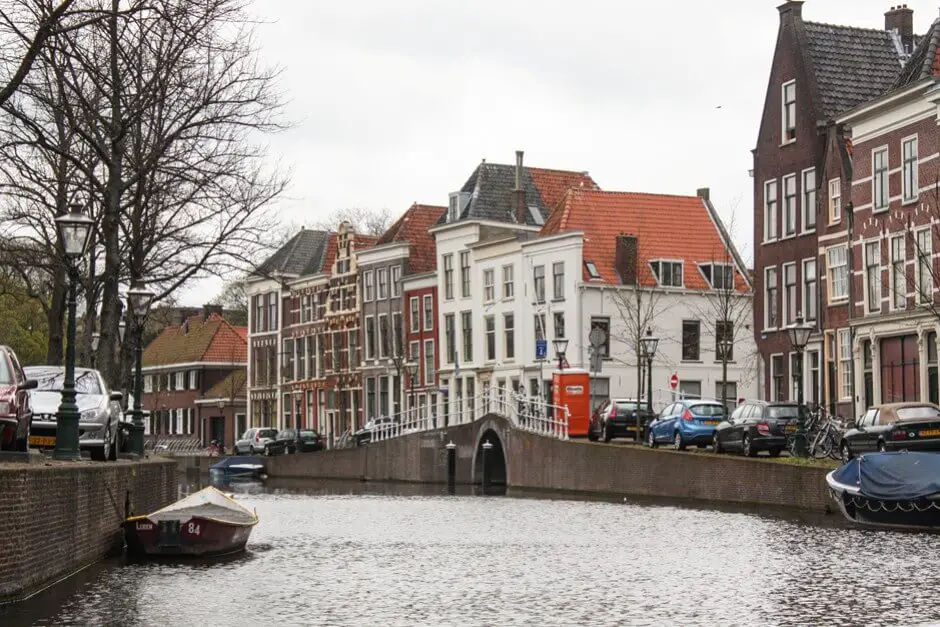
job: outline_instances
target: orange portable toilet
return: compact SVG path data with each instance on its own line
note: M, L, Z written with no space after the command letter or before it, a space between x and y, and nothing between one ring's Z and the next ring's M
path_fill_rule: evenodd
M591 409L590 394L590 374L587 370L574 368L553 372L553 404L562 407L567 407L569 412L568 433L570 437L586 436L588 433Z

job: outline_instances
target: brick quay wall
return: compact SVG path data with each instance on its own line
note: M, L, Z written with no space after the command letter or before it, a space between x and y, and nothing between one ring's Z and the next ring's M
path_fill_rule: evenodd
M170 504L178 498L176 463L171 460L152 459L140 461L120 460L112 463L78 462L0 463L0 603L20 600L123 548L122 523L128 514L146 513Z

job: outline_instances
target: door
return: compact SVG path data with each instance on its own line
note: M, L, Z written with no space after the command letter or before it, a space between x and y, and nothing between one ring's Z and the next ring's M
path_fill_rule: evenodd
M656 436L658 440L671 441L675 423L675 416L678 410L681 405L677 403L673 403L666 407L661 414L659 422L656 429L657 433Z
M862 453L874 450L874 444L871 439L871 430L874 425L877 409L869 409L863 416L858 423L854 432L847 435L847 439L853 453Z
M733 433L734 425L742 416L749 405L743 404L732 412L729 418L716 429L715 436L721 443L724 447L728 441L729 442L731 434Z
M224 445L225 425L225 419L221 416L214 416L210 418L210 440L214 440Z

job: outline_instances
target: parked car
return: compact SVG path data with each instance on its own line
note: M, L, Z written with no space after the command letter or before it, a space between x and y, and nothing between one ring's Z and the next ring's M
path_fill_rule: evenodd
M396 422L393 417L379 417L371 419L360 429L356 431L353 435L356 446L368 443L372 441L372 437L373 431L388 428Z
M609 443L613 438L624 437L635 439L637 412L639 413L641 425L641 440L644 439L649 424L655 416L649 413L644 404L638 408L636 399L620 398L608 399L592 413L588 429L588 437L592 442L601 439Z
M80 450L90 452L92 459L100 461L115 460L121 444L121 422L123 411L121 404L122 392L111 392L99 371L85 368L75 368L75 382L76 402L80 415L78 428ZM30 446L38 448L54 448L56 442L57 414L60 404L66 368L57 366L33 366L24 369L26 376L37 381L36 387L29 392L33 413L30 430Z
M0 450L27 451L32 413L29 391L36 387L36 381L28 378L21 366L13 350L6 346L0 346Z
M869 409L855 425L844 433L840 445L840 451L843 462L846 463L858 454L877 451L913 450L920 451L940 451L940 406L931 403L915 402L906 402L880 405Z
M301 429L298 434L297 429L290 428L279 431L273 442L269 443L267 447L268 454L272 455L276 455L285 453L290 454L318 451L323 449L323 445L321 437L315 430L307 429Z
M716 428L713 440L714 452L737 451L746 456L755 456L760 451L768 451L771 456L778 456L787 445L788 436L795 432L799 423L800 407L795 403L788 403L760 401L747 401L739 406L726 421L721 422ZM802 408L805 418L808 412L804 404Z
M718 401L694 399L685 399L674 403L663 409L658 418L650 424L646 438L647 445L654 448L663 443L672 443L676 450L683 450L688 446L706 447L713 442L716 427L723 421L725 412L723 405Z
M250 428L246 430L240 439L236 440L234 450L234 454L247 454L254 455L260 453L266 453L266 447L276 439L278 431L274 428L262 427L260 428Z

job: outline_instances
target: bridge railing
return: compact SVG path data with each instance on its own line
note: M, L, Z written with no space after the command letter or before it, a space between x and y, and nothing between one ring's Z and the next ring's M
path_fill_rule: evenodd
M409 434L432 430L447 425L468 424L489 413L496 413L509 419L517 429L567 441L570 412L566 406L553 405L539 398L493 388L488 393L448 401L445 405L447 417L435 415L428 409L424 415L416 408L410 408L392 416L379 418L369 437L373 441L381 441Z

